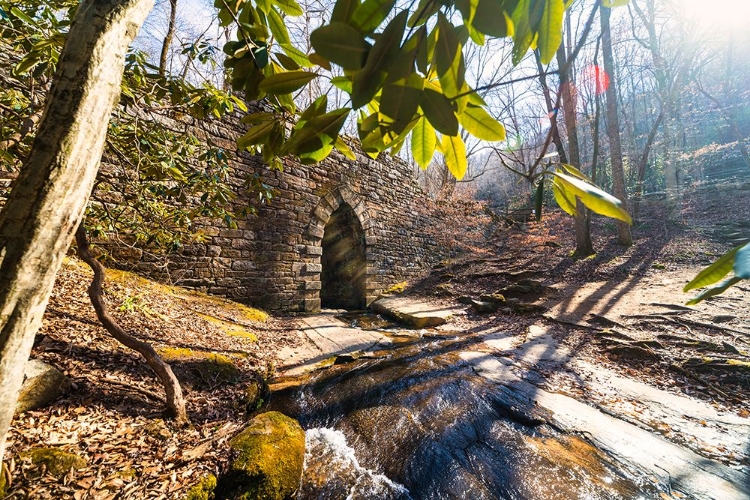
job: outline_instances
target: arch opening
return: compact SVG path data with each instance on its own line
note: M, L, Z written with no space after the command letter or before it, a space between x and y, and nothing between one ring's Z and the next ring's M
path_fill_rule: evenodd
M365 236L362 226L354 210L349 204L344 202L331 215L324 228L324 233L322 243L322 256L321 289L320 293L321 307L328 308L352 310L363 309L366 304L366 269Z

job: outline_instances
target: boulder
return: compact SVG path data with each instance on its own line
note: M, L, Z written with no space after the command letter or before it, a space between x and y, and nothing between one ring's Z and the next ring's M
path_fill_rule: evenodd
M70 379L64 375L61 371L54 367L41 361L34 359L30 359L26 364L24 370L24 381L21 389L16 407L16 413L19 413L44 407L59 397L70 388Z
M473 300L471 304L474 310L478 313L493 313L498 311L500 304L497 302L491 301Z
M407 297L387 297L379 299L371 304L372 310L385 316L392 318L401 323L416 328L425 328L438 326L446 323L448 319L458 310L428 304L411 299Z
M298 422L278 412L273 411L258 415L251 420L247 427L230 441L230 446L237 457L231 462L227 476L221 480L219 497L238 500L278 500L293 499L299 486L302 474L305 449L305 433Z
M214 498L214 494L217 484L217 478L212 474L202 477L198 483L191 487L184 500L211 500Z
M57 448L45 447L32 448L28 453L22 455L30 458L32 463L36 468L36 472L40 474L45 473L60 479L72 469L79 469L87 466L87 462L82 458L77 455L63 451Z

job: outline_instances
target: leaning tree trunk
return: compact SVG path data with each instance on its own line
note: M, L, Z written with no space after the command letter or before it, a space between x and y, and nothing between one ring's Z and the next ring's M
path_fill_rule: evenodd
M165 389L168 413L180 424L188 423L185 403L179 382L168 364L163 361L151 345L128 334L110 315L102 296L102 289L105 277L105 268L90 252L88 240L83 222L78 227L75 236L78 254L84 262L90 266L94 273L94 277L88 289L89 296L98 318L104 327L114 338L127 347L141 354L151 368L156 374Z
M153 4L153 0L84 0L77 12L59 61L58 71L34 142L6 204L0 213L0 459L4 456L6 435L12 419L25 365L52 289L55 277L72 237L82 218L97 172L103 149L109 117L119 97L125 53Z
M612 46L610 23L611 8L600 6L600 15L602 34L602 45L603 63L605 71L610 76L610 85L605 89L606 103L606 111L613 183L614 195L627 207L627 198L622 157L617 98L616 82ZM632 238L630 227L626 222L616 220L618 239L618 244L626 246L632 245Z
M170 12L167 32L163 41L161 50L159 66L159 71L160 75L165 76L168 57L169 53L169 49L173 41L176 27L176 22L177 0L169 0L170 8Z
M570 63L566 55L565 45L562 41L557 51L557 60L560 71L560 91L562 95L562 107L567 133L569 160L576 168L581 168L577 128L576 105L572 82L570 76ZM587 215L587 209L580 200L576 198L576 209L577 213L574 217L576 247L573 256L577 258L583 258L595 253L590 232L590 221Z

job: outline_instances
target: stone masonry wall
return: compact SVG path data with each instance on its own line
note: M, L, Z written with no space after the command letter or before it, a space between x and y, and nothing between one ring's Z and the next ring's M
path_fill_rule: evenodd
M400 160L382 154L376 161L357 151L357 161L351 161L336 152L318 165L305 166L291 158L285 158L283 171L271 171L263 165L261 158L236 150L235 141L246 129L235 115L224 119L201 124L201 130L216 144L235 153L231 166L237 174L233 180L239 194L238 205L250 203L242 188L242 179L257 172L278 194L270 204L258 207L257 215L238 220L236 229L229 229L221 222L202 221L206 242L186 247L180 255L170 256L168 264L144 253L122 248L111 248L115 259L129 259L127 266L141 274L164 278L166 273L174 283L271 310L292 313L314 312L320 310L322 240L325 226L334 211L345 203L351 206L363 229L365 237L366 272L365 283L367 305L382 291L397 282L413 280L441 258L439 248L425 229L433 224L429 200L415 181L408 166Z

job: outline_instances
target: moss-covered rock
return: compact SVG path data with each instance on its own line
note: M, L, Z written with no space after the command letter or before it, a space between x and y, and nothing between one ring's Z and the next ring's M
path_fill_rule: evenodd
M209 385L217 385L230 384L238 382L241 376L241 372L230 357L222 354L210 353L196 363L193 369L196 375Z
M70 388L70 380L61 371L54 367L41 361L34 359L30 359L24 367L24 382L19 395L16 407L16 413L20 413L28 410L38 409L47 405L59 397Z
M0 498L4 498L7 490L10 485L10 473L5 463L0 463Z
M205 476L195 485L189 490L184 500L213 500L215 497L215 492L217 485L217 478L212 474Z
M57 448L40 447L31 449L26 455L31 459L32 464L38 468L41 473L43 467L47 474L57 477L61 477L71 469L79 469L87 466L87 462L82 458L75 454L63 451Z
M237 456L232 462L228 473L221 487L222 493L219 497L241 500L284 500L293 498L299 486L302 472L305 448L305 433L297 421L275 411L261 414L252 419L244 430L231 440L230 445Z

